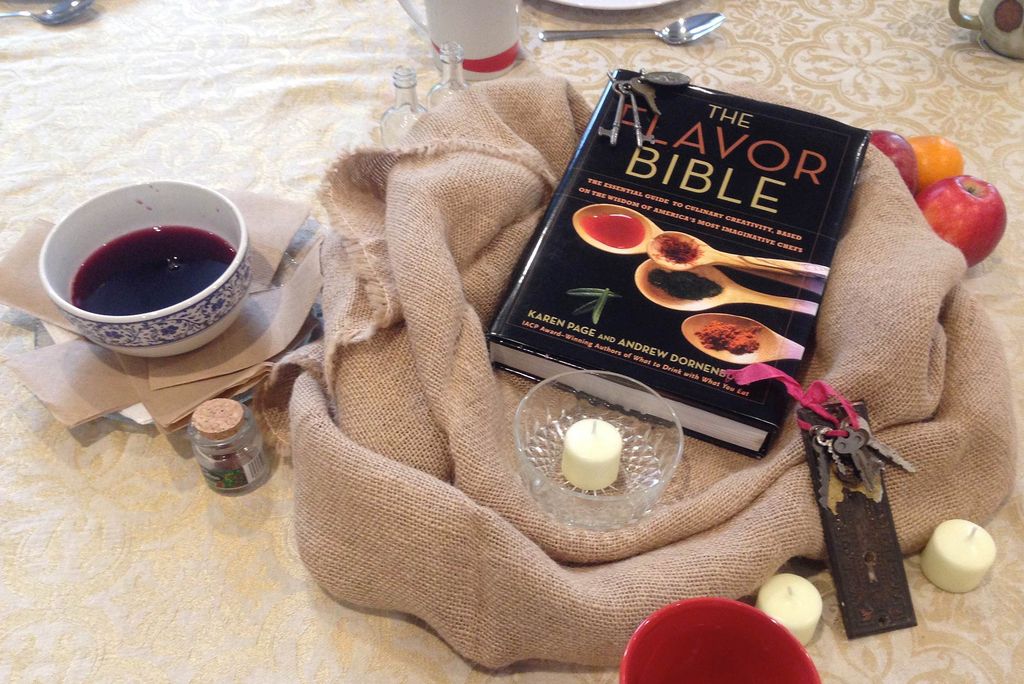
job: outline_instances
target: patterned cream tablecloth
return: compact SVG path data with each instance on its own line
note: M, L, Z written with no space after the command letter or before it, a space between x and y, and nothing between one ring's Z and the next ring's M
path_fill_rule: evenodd
M290 520L292 477L289 462L277 463L270 483L250 495L228 499L207 490L181 436L163 437L152 429L106 418L68 431L0 364L0 680L23 682L210 681L495 682L615 682L617 672L534 662L491 673L468 664L416 619L340 606L316 587L298 557ZM325 167L345 149L375 144L377 119L391 99L390 69L403 62L419 70L421 97L436 77L425 45L396 2L384 0L96 0L93 13L73 25L50 29L23 18L0 22L0 256L6 253L36 217L54 219L95 193L142 180L171 176L221 188L247 189L311 203ZM711 88L752 82L766 85L785 98L862 127L944 135L962 146L968 172L997 184L1011 209L1007 234L994 256L967 274L968 285L985 302L1007 351L1017 391L1024 366L1024 265L1024 64L988 53L972 34L949 21L944 0L688 0L628 11L605 11L527 0L521 12L522 57L510 76L563 75L593 103L612 66L643 66L684 71ZM812 577L825 599L824 627L808 648L826 682L1017 682L1024 676L1024 501L1019 485L993 521L983 521L1000 546L994 573L978 590L965 595L942 593L927 582L915 556L905 561L920 624L915 628L849 642L844 636L832 582L824 571ZM540 27L656 26L697 11L723 11L729 20L717 33L691 46L671 48L651 39L539 43ZM0 306L0 361L38 345L36 321ZM0 9L45 8L46 1L0 2ZM1017 422L1024 405L1016 393Z

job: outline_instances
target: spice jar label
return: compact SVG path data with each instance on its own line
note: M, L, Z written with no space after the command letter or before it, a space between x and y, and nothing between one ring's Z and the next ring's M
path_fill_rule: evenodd
M251 460L241 467L221 470L201 468L203 475L212 487L219 490L231 490L241 488L260 480L267 471L266 461L261 453L256 453Z

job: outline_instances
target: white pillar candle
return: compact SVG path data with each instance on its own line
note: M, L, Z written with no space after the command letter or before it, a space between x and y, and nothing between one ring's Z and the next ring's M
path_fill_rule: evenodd
M814 634L822 612L822 599L820 593L813 584L804 578L794 574L782 573L771 578L763 585L758 593L756 606L785 627L804 645L809 643Z
M583 419L570 426L565 435L561 462L562 472L567 481L579 489L588 490L600 490L610 485L617 479L623 440L617 428L604 420L596 419Z
M939 588L949 592L960 593L971 591L978 586L985 577L995 560L996 547L993 539L983 528L967 520L953 519L941 523L934 531L921 556L921 568L926 577Z

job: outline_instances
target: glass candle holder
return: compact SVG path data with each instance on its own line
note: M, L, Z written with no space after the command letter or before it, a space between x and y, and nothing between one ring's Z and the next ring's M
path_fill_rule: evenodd
M635 522L651 510L673 474L682 457L684 438L678 418L670 405L646 385L623 375L601 371L569 371L540 382L523 397L515 414L513 429L520 473L525 486L544 511L567 525L594 530L612 529ZM585 443L566 444L566 434L581 421L570 438L578 437L581 427L591 430L595 421L608 435L617 430L621 443L618 471L613 482L597 490L582 489L567 478L563 468L572 465L569 475L577 482L596 481L601 478L582 478L576 471L587 466L585 453L578 460L576 451L588 449ZM596 458L602 459L598 466L604 468L608 444L603 444ZM601 438L594 429L593 440Z

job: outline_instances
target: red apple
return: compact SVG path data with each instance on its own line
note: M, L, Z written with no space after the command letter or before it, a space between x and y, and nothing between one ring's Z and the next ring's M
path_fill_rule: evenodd
M870 142L887 156L895 165L905 183L912 194L916 194L918 190L918 166L915 151L905 137L895 132L880 129L871 131Z
M1007 219L1005 204L998 190L989 182L967 175L960 175L935 182L916 195L915 199L925 218L938 235L961 250L969 266L975 265L992 253L1004 233Z

